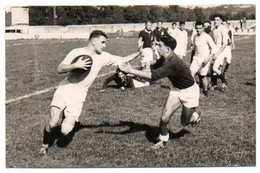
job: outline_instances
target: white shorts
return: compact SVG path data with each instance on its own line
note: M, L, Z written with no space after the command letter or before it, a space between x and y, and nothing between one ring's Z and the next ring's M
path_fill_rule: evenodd
M195 55L193 58L192 65L191 63L190 70L193 72L198 73L202 76L206 76L208 72L210 65L210 61L203 67L202 68L202 64L205 58L202 58Z
M86 89L78 86L79 85L69 83L67 80L63 80L58 87L54 94L53 99L51 105L59 108L62 110L64 110L64 115L66 116L70 116L74 117L77 122L81 113L83 104L85 101L85 100L87 93Z
M153 52L152 48L144 48L143 50L142 48L143 56L141 62L144 63L149 62L153 62Z
M169 95L173 95L178 98L183 105L188 108L194 108L199 106L199 102L200 92L199 86L195 83L190 87L185 89L177 90L171 90L169 94Z
M232 56L231 46L229 45L227 46L226 47L226 59L228 64L232 63L231 62Z
M221 65L223 65L224 61L225 58L229 59L231 63L231 50L230 46L226 46L226 47L220 54L215 61L214 64L215 65L219 67Z

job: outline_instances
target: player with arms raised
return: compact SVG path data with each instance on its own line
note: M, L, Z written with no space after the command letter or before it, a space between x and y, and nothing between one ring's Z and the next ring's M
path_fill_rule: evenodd
M71 131L74 127L81 113L83 104L87 95L88 89L95 79L98 73L103 66L110 65L114 65L116 66L129 61L136 57L141 53L137 52L124 58L118 56L112 55L109 53L102 50L106 47L106 40L107 36L103 31L99 30L95 30L90 34L89 41L86 47L73 49L65 58L58 67L58 73L70 72L69 76L62 81L60 83L56 91L55 91L51 105L50 119L49 119L48 123L44 129L43 142L40 152L41 154L45 154L50 144L54 138L54 129L58 124L60 118L63 114L66 118L62 121L61 128L62 138L66 138ZM72 63L75 57L79 57L78 61ZM78 72L74 69L83 69L83 72Z

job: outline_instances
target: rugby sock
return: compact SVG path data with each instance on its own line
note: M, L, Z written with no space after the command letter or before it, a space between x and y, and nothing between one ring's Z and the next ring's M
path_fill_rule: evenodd
M230 64L226 63L225 67L224 72L225 73L228 71L229 67Z
M168 134L168 130L167 125L169 123L165 123L162 121L160 121L160 126L161 134L163 135L167 135Z
M48 132L45 127L44 129L43 142L44 145L49 144L50 144L53 138L52 136L52 132Z
M223 74L221 74L217 76L221 79L222 84L223 83L226 83L226 80Z

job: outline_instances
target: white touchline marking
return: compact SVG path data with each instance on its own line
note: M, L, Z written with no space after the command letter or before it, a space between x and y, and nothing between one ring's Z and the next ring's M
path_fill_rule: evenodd
M38 95L48 92L57 88L57 86L53 86L55 87L50 87L43 90L37 91L36 91L33 93L27 94L23 96L18 97L13 99L10 99L6 101L6 104L10 104L10 103L14 102L27 98ZM97 78L103 77L110 74L114 73L116 72L113 71L103 74L97 76Z

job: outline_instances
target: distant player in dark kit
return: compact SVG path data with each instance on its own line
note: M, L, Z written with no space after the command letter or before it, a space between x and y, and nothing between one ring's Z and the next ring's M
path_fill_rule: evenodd
M103 84L101 92L102 91L103 91L107 88L109 83L113 81L115 81L116 84L118 88L121 88L121 90L125 90L125 88L134 88L133 78L132 76L128 76L125 72L121 71L118 67L115 73L107 78L105 80Z
M91 85L97 76L99 71L103 66L112 65L118 66L119 65L127 62L137 57L141 52L137 52L124 58L118 56L112 55L102 50L106 47L106 41L107 35L102 31L98 30L94 30L90 35L88 43L86 47L73 49L65 58L58 67L58 72L61 73L70 72L68 76L62 81L60 83L56 91L55 91L51 105L50 117L47 124L44 129L43 142L40 150L40 154L45 154L53 141L55 134L54 128L59 125L61 116L65 116L61 124L61 129L62 137L63 141L66 141L71 133L81 113L83 104L87 95L88 90ZM76 57L79 57L77 61L73 62Z
M162 26L163 23L160 21L157 22L157 27L155 28L153 32L154 34L154 36L155 40L154 38L155 44L156 43L160 41L160 38L165 35L168 34L166 29L163 27ZM158 46L156 46L156 44L154 46L155 57L156 55L155 59L159 59L160 57L158 53Z
M105 80L102 87L101 92L105 90L108 86L109 83L113 81L116 83L118 89L119 87L121 90L125 90L127 88L138 88L148 86L151 84L149 82L145 82L139 77L132 75L130 75L122 71L118 68L117 67L116 73L115 73L107 78Z
M152 50L154 38L154 34L151 29L152 25L152 23L151 21L147 21L145 24L145 29L143 30L139 33L138 42L138 47L139 49L142 54L141 67L144 69L149 69L151 64L154 60L153 59L153 50Z
M176 46L176 40L170 36L162 37L159 43L159 53L161 57L165 59L156 69L153 68L149 71L143 71L137 70L128 65L119 65L120 69L128 73L136 75L145 78L156 80L166 77L170 80L174 88L170 92L163 109L163 112L161 116L159 142L153 146L154 150L164 146L168 142L169 138L168 128L167 127L169 123L170 118L174 115L177 109L182 105L181 124L185 126L192 124L197 124L200 120L200 114L195 110L199 105L199 100L200 92L199 88L191 74L191 72L188 66L184 61L179 58L174 54L174 50Z

